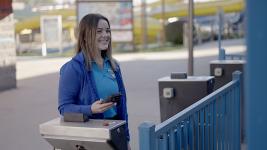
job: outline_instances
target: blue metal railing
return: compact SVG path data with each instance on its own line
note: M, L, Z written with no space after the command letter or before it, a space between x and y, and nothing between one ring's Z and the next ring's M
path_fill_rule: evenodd
M224 86L215 91L169 119L157 125L151 122L144 122L139 127L139 142L140 150L211 150L240 150L240 84L241 72L237 71L233 75L233 80Z

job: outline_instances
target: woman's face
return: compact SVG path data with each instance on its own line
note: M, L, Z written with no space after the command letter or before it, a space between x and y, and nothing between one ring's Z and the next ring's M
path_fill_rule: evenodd
M97 26L96 35L96 44L98 49L101 50L106 50L108 48L110 40L111 40L111 33L110 28L107 21L103 19L100 19Z

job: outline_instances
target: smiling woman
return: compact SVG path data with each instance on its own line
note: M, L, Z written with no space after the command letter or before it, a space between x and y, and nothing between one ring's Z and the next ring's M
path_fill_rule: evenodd
M77 54L70 61L63 65L60 71L58 107L59 112L63 115L67 112L76 113L81 113L93 119L101 119L124 120L126 121L126 127L125 134L127 137L128 141L130 140L128 128L128 119L126 99L126 94L125 90L119 65L112 57L111 34L110 24L107 18L99 14L89 14L81 19L79 26L77 48ZM112 101L103 103L103 100L113 95L120 95L118 104Z

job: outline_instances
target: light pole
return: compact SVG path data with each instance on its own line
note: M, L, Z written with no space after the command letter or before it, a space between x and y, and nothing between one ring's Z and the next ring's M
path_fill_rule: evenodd
M146 5L146 0L142 0L141 7L141 23L142 31L141 29L142 33L141 31L142 38L142 42L141 40L142 45L142 49L147 49L147 20Z
M165 44L165 0L161 0L161 23L162 27L161 38L161 46L163 47Z
M194 9L194 2L193 0L189 0L188 11L188 23L189 21L188 26L188 75L191 75L191 77L194 73L194 64L193 47L193 25Z

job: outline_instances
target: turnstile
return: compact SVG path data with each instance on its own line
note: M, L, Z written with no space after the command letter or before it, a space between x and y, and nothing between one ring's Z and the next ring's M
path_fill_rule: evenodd
M158 79L159 87L160 109L161 118L161 122L165 121L166 120L181 111L199 100L212 92L213 92L214 78L215 77L209 76L190 76L184 79L178 79L172 78L169 76ZM172 76L175 77L175 75Z
M87 122L64 122L62 118L58 118L47 122L40 125L40 133L54 148L64 150L127 150L127 141L125 133L126 122L121 120L97 120L91 119Z
M221 87L227 83L231 81L232 81L232 73L237 70L242 72L243 73L244 73L244 69L245 61L243 60L215 60L210 62L210 75L215 77L215 90Z
M232 73L237 70L242 72L244 78L244 69L246 62L245 60L215 60L210 62L210 75L215 77L215 90L216 90L231 81L232 81ZM244 88L243 90L244 84L243 79L241 79L241 85L242 83L241 90L241 113L241 140L244 141L245 137L245 131L244 104Z

